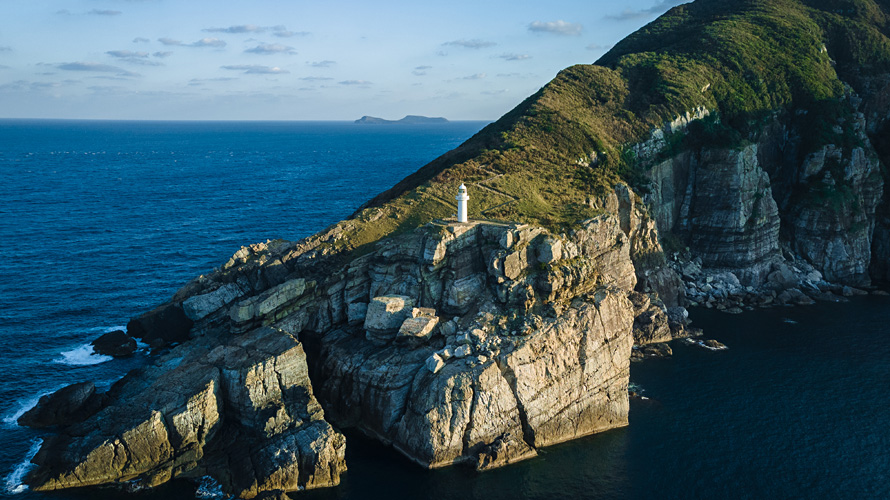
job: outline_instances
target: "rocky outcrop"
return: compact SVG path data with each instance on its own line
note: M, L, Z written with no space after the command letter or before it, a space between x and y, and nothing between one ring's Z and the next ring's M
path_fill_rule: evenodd
M717 148L707 145L685 150L663 161L652 160L648 171L649 191L645 198L656 221L662 237L670 238L675 251L688 247L692 259L698 259L701 267L714 273L731 272L746 286L761 287L777 265L786 265L789 253L818 270L828 281L859 286L870 284L869 265L880 275L883 257L872 258L873 248L880 255L886 254L884 231L876 226L876 217L884 192L879 158L870 141L865 115L859 111L862 101L850 89L838 104L841 116L835 123L821 123L822 117L810 118L807 110L775 114L753 142L744 142L732 148ZM814 128L825 127L818 139L826 143L814 147Z
M487 469L534 455L538 448L627 423L626 389L633 311L625 296L635 283L629 240L613 215L590 220L566 240L537 228L502 224L431 225L424 235L391 240L349 267L342 279L347 282L325 285L343 294L343 301L370 300L363 327L347 322L315 336L318 346L316 387L331 419L340 426L355 427L391 445L425 467L439 467L465 461ZM405 344L399 340L406 331L422 331L438 317L429 342ZM399 334L385 337L378 332L393 331L401 321Z
M82 421L99 410L105 403L103 396L96 393L95 385L91 382L82 382L67 386L50 395L42 396L34 407L23 414L16 422L20 425L36 428L42 428L58 426Z
M761 282L769 271L770 261L778 256L780 223L778 209L771 192L770 179L759 163L757 145L751 145L738 150L704 149L696 153L687 153L654 166L651 172L653 191L646 201L650 202L661 232L678 235L688 242L690 249L701 258L705 267L733 269L742 281L750 284Z
M148 367L128 375L109 390L107 406L87 420L64 427L59 435L48 440L34 459L38 467L27 479L35 490L45 491L102 484L134 482L151 487L176 477L194 477L210 474L240 498L251 498L264 491L285 491L335 485L344 469L345 439L325 421L323 411L314 396L302 346L286 332L266 327L221 342L197 342L177 347Z
M137 344L136 340L120 330L116 330L102 335L91 343L96 354L108 355L116 357L120 357L132 355L137 350Z
M627 388L635 311L627 296L638 283L633 257L660 251L652 223L646 231L641 208L627 187L620 187L612 197L619 209L583 222L572 233L557 235L536 227L496 222L432 223L413 232L381 241L374 250L332 271L313 249L277 241L246 248L221 268L186 285L170 303L133 321L150 335L182 342L144 369L128 375L103 396L108 403L93 416L63 426L58 436L47 440L27 481L38 491L132 481L151 487L173 478L212 475L232 494L246 499L265 493L335 485L344 469L344 437L330 426L354 427L394 447L426 468L467 462L482 470L534 456L539 448L627 424ZM161 333L190 324L190 339ZM642 233L651 239L645 245L634 241Z

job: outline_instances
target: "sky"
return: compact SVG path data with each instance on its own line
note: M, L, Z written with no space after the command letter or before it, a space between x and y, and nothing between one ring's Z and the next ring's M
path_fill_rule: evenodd
M620 2L568 0L509 1L465 0L433 1L187 0L0 0L0 118L130 119L141 120L353 120L365 115L396 119L408 114L445 117L451 120L495 120L542 87L566 66L593 63L618 41L684 0L625 0Z

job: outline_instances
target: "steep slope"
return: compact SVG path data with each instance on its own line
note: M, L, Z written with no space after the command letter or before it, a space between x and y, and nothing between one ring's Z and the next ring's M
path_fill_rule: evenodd
M680 208L648 198L663 233L675 233L674 248L688 246L711 267L737 269L760 266L750 279L762 280L782 242L835 280L866 284L877 205L883 193L878 156L871 143L887 121L886 75L890 64L887 3L868 0L841 2L782 0L700 1L675 8L620 43L593 65L571 66L526 101L455 150L430 163L366 205L335 231L350 237L339 237L335 249L354 249L391 232L400 232L453 213L453 190L464 181L472 193L471 216L524 221L559 230L600 212L594 201L621 178L645 194L664 180L664 168L652 170L659 162L688 155L670 169L685 176L690 163L721 164L743 161L734 152L749 148L742 158L757 159L758 165L736 166L737 174L712 176L703 189L724 185L749 186L733 207L711 207L693 192L686 202L692 219L722 211L735 221L707 220L701 225L675 227L664 214ZM829 157L828 165L817 168L809 156ZM675 188L684 189L696 183L674 179ZM843 242L841 234L853 232L857 242ZM746 171L747 181L736 178Z
M300 242L274 241L242 248L228 263L188 283L167 303L131 321L127 332L155 345L182 343L72 414L37 456L28 483L38 490L133 481L154 485L176 477L215 476L228 492L245 498L337 484L344 468L344 437L329 424L358 428L428 468L470 461L482 470L534 456L541 447L627 424L630 345L662 342L686 333L683 303L686 299L740 313L742 307L835 299L831 291L858 292L827 281L864 286L889 276L890 212L884 193L885 164L890 158L890 46L887 1L702 0L676 8L622 42L595 64L570 67L500 120L367 203L350 218ZM470 223L446 220L454 211L453 195L461 181L470 187Z

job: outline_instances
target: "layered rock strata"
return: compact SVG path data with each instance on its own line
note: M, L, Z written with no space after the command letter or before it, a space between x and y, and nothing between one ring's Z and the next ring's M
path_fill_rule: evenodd
M240 498L251 498L264 491L286 491L336 485L344 469L345 438L324 420L324 414L313 393L302 345L286 333L266 326L217 343L199 339L173 349L152 365L130 373L107 392L105 407L65 422L60 433L48 439L33 461L38 466L27 480L35 490L44 491L112 483L130 483L151 487L177 477L212 476Z
M637 311L627 296L650 275L665 275L665 270L643 271L633 261L663 262L654 225L630 190L622 185L601 202L615 210L580 223L572 233L558 235L527 225L494 222L432 223L407 234L382 240L373 251L342 264L307 243L270 242L242 249L223 267L186 285L170 302L131 321L129 333L168 348L152 365L126 376L85 413L62 421L59 435L48 439L34 460L37 465L27 482L40 491L112 483L156 485L177 477L213 476L231 493L242 498L337 484L344 469L345 438L330 425L355 428L392 446L426 468L467 462L482 470L534 456L539 448L627 424L629 362ZM667 311L651 289L642 295L656 298L656 310Z
M829 282L865 287L871 283L869 265L881 280L887 256L883 226L875 227L884 193L880 159L870 140L865 115L859 111L863 102L850 89L840 104L845 113L837 122L823 124L830 129L822 140L835 142L813 147L806 109L787 114L776 114L755 139L730 148L701 147L684 151L664 161L652 160L647 172L649 183L645 199L656 220L661 235L673 238L674 251L688 247L692 259L698 259L702 267L715 273L731 272L746 286L760 287L777 267L789 265L789 253L819 271Z

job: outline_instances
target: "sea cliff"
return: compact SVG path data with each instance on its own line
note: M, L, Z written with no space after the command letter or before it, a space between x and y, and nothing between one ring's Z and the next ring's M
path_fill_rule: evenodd
M628 424L628 364L649 346L698 333L687 324L685 306L696 305L740 313L745 308L808 304L863 293L890 274L890 210L885 190L890 110L890 6L870 0L847 1L844 8L818 1L766 0L739 2L701 0L676 8L617 45L596 64L574 66L476 136L363 205L353 216L297 243L279 240L242 247L226 264L186 284L168 302L132 320L126 330L158 351L151 362L100 394L88 386L70 387L43 401L21 423L56 427L34 460L27 482L38 491L132 481L151 486L176 478L212 476L231 494L244 498L336 485L345 468L343 428L354 428L394 448L425 468L466 463L483 470L535 456L542 447ZM453 196L462 181L471 191L470 223L453 221Z

